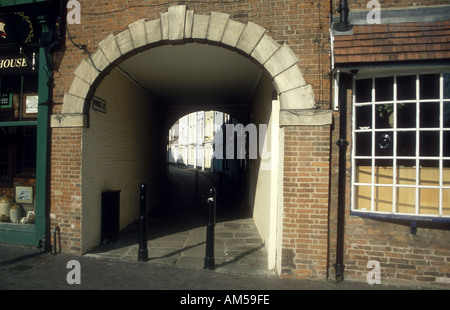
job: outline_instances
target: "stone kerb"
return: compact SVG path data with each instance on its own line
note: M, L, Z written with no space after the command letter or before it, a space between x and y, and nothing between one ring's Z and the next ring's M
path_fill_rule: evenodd
M98 48L92 55L92 60L83 60L75 71L75 76L69 91L64 97L61 114L52 116L51 127L71 127L84 126L87 103L89 92L95 81L101 76L103 71L138 51L162 44L180 44L192 42L200 42L222 46L235 51L248 57L267 71L273 80L274 86L280 96L281 110L292 109L298 110L315 108L315 101L311 85L307 85L298 66L299 59L289 46L279 44L268 35L263 27L251 22L245 24L232 20L228 14L213 12L209 15L196 15L192 10L187 10L185 5L171 7L158 19L149 21L142 19L130 24L126 30L116 35L111 34L101 41Z

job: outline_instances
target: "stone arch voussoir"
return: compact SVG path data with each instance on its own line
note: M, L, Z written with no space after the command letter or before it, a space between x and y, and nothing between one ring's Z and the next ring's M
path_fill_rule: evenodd
M252 22L244 24L231 19L229 14L213 12L209 15L199 15L187 9L185 5L171 6L159 19L152 20L140 19L129 25L127 29L116 35L111 34L100 42L98 48L92 55L92 61L88 59L83 60L75 71L75 76L68 93L65 93L61 114L52 116L52 127L81 127L86 125L86 110L89 93L105 69L139 51L163 44L180 44L192 42L200 42L222 46L247 56L266 70L272 79L280 100L281 109L306 110L314 108L315 102L311 85L307 84L298 65L299 61L297 56L288 45L281 45L269 36L264 28Z

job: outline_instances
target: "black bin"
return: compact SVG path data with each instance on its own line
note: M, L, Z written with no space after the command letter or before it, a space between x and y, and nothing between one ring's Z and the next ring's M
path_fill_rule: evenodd
M101 194L101 240L102 244L117 241L119 237L119 230L120 208L120 189L115 191L106 191Z

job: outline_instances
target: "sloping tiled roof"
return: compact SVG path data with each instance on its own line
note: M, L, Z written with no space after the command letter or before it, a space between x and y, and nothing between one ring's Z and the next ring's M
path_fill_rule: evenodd
M354 64L380 62L405 61L426 60L439 60L450 59L450 21L437 21L439 22L419 23L385 24L363 25L353 25L353 35L340 35L334 37L334 55L336 64Z

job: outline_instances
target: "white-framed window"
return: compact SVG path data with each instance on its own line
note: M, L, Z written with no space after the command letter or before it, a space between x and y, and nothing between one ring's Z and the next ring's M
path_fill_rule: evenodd
M424 73L417 71L413 74L394 74L381 76L357 77L353 80L352 152L352 211L401 215L445 217L450 218L450 72Z

